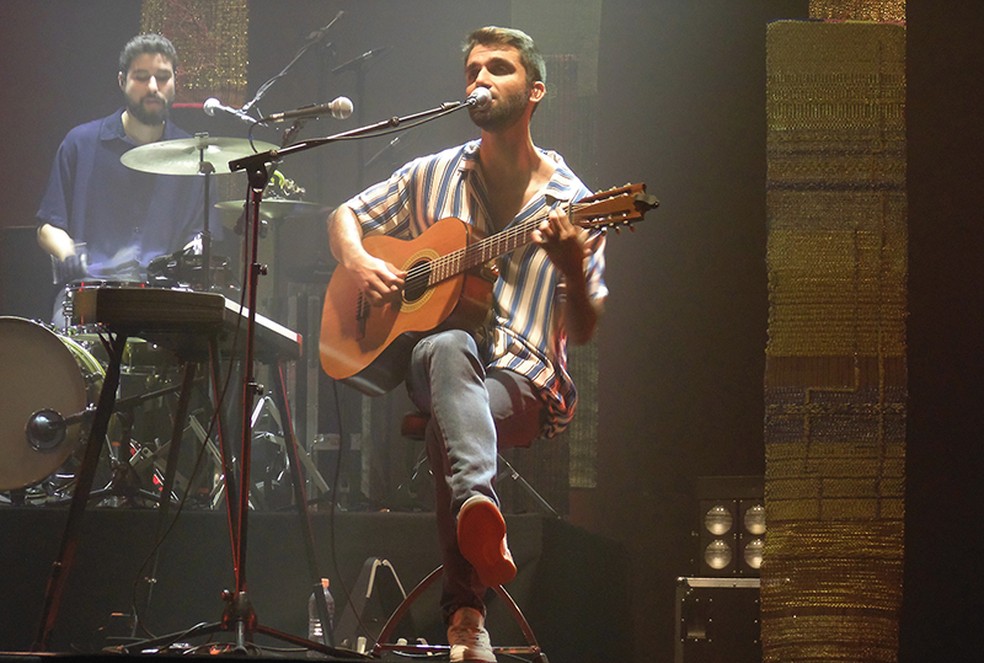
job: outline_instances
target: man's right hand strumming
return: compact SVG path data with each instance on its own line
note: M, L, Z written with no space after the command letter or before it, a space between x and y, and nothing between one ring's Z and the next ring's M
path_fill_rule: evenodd
M332 253L339 262L355 276L358 286L371 305L379 305L392 301L399 301L407 273L390 263L369 254L363 247L361 229L355 217L347 206L343 205L337 208L328 221L328 234Z

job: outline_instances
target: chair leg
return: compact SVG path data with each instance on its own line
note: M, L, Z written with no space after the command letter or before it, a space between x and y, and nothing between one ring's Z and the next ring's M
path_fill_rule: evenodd
M396 627L402 620L409 610L411 605L439 578L443 570L443 566L439 566L432 571L412 589L389 617L382 628L373 649L373 654L378 656L383 650L395 648L389 642Z
M497 457L501 470L498 478L507 477L518 483L528 494L545 514L559 519L561 516L549 503L508 461L501 453L497 453Z
M412 589L383 625L371 655L379 658L386 650L404 653L433 654L446 653L450 648L446 645L402 645L389 642L396 627L409 611L410 607L442 574L444 566L439 566L431 572ZM503 586L497 586L493 588L503 602L522 632L527 644L520 647L493 647L493 652L499 654L532 656L531 663L548 663L546 655L542 651L528 622L513 598Z
M494 588L495 591L507 608L521 630L526 641L529 646L539 650L539 646L531 627L520 609L513 598L503 586L499 585Z

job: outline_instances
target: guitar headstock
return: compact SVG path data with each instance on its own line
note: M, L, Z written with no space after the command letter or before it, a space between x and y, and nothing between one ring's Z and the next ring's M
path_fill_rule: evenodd
M635 183L599 192L578 201L572 214L572 221L583 228L613 228L617 231L643 219L646 212L658 206L659 202L655 197L646 193L645 183Z

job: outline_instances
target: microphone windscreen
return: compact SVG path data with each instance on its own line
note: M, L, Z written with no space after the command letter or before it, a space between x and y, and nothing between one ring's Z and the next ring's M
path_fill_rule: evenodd
M492 97L490 91L484 87L478 87L468 96L468 100L475 108L482 109L486 107L491 103Z
M222 106L221 102L216 98L208 98L202 103L202 108L206 114L210 116L214 116L216 110L221 108Z
M352 115L354 108L353 102L348 97L340 96L331 103L331 115L337 119L347 119Z

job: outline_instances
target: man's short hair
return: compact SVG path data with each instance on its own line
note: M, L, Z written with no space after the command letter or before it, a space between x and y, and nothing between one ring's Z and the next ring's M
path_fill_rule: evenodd
M528 85L538 81L546 83L546 69L544 59L531 37L521 30L494 26L487 26L473 31L468 37L463 47L466 60L474 47L480 45L487 46L491 45L510 46L519 50L520 60L526 71Z
M126 77L132 62L137 56L147 53L160 54L171 63L173 68L177 71L178 61L177 52L171 41L158 33L144 33L136 36L129 40L122 50L119 57L119 73Z

